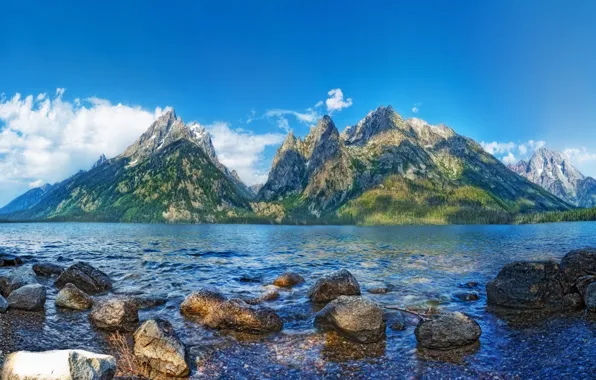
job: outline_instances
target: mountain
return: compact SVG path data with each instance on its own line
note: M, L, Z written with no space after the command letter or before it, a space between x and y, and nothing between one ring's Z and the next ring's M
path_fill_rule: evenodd
M25 210L33 206L39 202L44 196L46 196L53 186L49 184L42 185L44 186L31 189L18 197L2 208L0 208L0 214L10 214L18 211Z
M197 124L186 125L172 110L158 118L141 137L125 150L123 154L94 167L86 172L81 172L55 186L50 194L28 209L11 214L11 219L23 220L34 219L97 221L168 222L217 222L233 220L250 212L250 206L232 173L218 161L208 133Z
M109 160L107 158L103 153L99 158L94 164L92 167L92 169L94 169L102 165Z
M568 158L564 154L544 148L536 150L529 161L521 161L514 165L509 166L510 169L562 199L576 206L587 208L596 207L596 181L594 178L585 176L576 168L571 164Z
M257 212L266 215L274 214L273 205L278 205L276 216L281 219L300 221L325 217L341 221L361 223L424 223L507 222L514 213L571 209L570 205L536 185L516 175L473 140L459 135L445 125L434 126L415 118L405 120L389 106L376 109L355 125L348 127L340 134L329 116L322 118L303 141L290 133L276 154L268 180L257 195Z

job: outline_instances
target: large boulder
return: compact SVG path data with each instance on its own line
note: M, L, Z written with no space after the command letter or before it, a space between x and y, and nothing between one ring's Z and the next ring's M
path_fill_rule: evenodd
M561 309L565 307L564 296L564 289L562 283L562 277L557 263L550 261L538 261L534 262L515 262L505 265L494 279L486 284L488 304L496 306L519 309Z
M116 361L114 357L107 355L103 355L81 350L54 350L56 351L36 352L21 351L12 353L7 356L2 371L1 379L5 380L109 380L113 378L116 371Z
M16 266L21 265L23 264L23 260L19 257L15 255L5 254L0 254L0 266Z
M584 293L584 302L587 310L591 312L596 312L596 282L591 282L587 287Z
M385 330L386 326L383 317L383 309L374 302L363 297L359 296L340 296L326 305L322 310L318 312L315 318L315 326L325 329L331 329L335 330L347 338L360 343L370 343L377 342L385 336Z
M449 350L463 347L475 343L480 337L482 332L478 323L468 316L459 312L453 312L434 315L430 319L421 321L416 328L415 335L420 345L425 348L439 350Z
M44 286L39 284L31 284L19 288L11 292L7 300L10 308L19 309L29 311L39 311L43 310L46 298L46 290Z
M194 292L185 298L180 307L181 312L186 315L191 315L206 316L217 310L226 300L226 297L214 289L205 288L198 291Z
M231 329L236 331L256 334L261 333L277 332L282 330L283 322L277 313L272 309L267 307L250 305L239 299L231 299L220 304L219 307L205 317L204 323L211 328L226 329Z
M304 282L304 278L298 274L294 272L285 272L276 278L273 283L276 286L289 288L295 286Z
M359 284L355 277L348 271L344 269L339 271L328 274L322 277L309 289L308 296L313 302L324 303L331 301L343 295L349 296L354 295L360 295L361 292Z
M568 292L572 290L576 285L580 278L589 275L596 275L596 248L586 248L582 249L574 250L566 254L561 261L560 268L563 275L564 284Z
M141 362L146 364L153 369L163 374L176 377L187 376L190 370L185 357L185 348L183 344L177 336L172 326L169 321L158 319L145 321L134 334L134 354Z
M34 264L32 268L35 273L39 276L45 277L49 277L53 275L59 276L65 270L60 266L55 264L47 263L37 263L39 264Z
M61 288L70 283L89 294L95 294L109 291L112 287L112 282L106 274L86 263L82 262L78 262L67 269L59 276L55 282L56 287Z
M70 309L79 310L86 310L92 307L93 301L91 297L71 283L68 283L60 290L56 297L55 302L56 306Z
M123 297L111 297L109 298L100 300L95 302L89 316L91 322L98 328L110 331L134 331L139 320L137 305L135 301L129 298Z
M17 289L26 285L38 284L35 274L31 268L27 267L19 267L12 270L7 276L3 276L0 280L0 292L4 297L8 297L11 292Z

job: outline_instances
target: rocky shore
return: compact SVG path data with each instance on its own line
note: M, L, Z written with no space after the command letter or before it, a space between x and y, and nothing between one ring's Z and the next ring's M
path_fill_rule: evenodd
M31 267L17 256L5 255L0 258L3 265L14 267L8 274L0 277L0 314L12 309L43 315L48 285L56 288L55 307L86 314L90 325L119 339L121 343L114 352L92 352L74 349L37 352L18 351L6 355L2 371L2 379L124 379L134 375L138 379L186 378L191 375L198 365L208 359L189 350L169 320L159 317L140 318L139 310L165 303L164 299L112 293L113 283L107 274L84 262L78 262L65 268L53 263L37 263ZM490 346L491 341L481 341L482 329L474 317L463 312L448 311L437 308L384 305L363 294L361 285L349 270L343 269L322 276L310 284L298 273L290 272L282 273L268 285L262 294L248 297L231 296L214 287L206 287L190 293L180 302L177 310L188 322L214 331L231 332L259 337L278 334L284 330L287 318L270 306L280 299L280 293L302 285L308 287L307 295L313 312L308 316L316 333L342 338L350 350L371 349L389 339L387 329L405 334L407 325L415 325L414 334L420 353L440 358L456 353L465 353L481 344ZM585 309L587 313L596 312L596 249L587 248L569 252L559 263L552 261L520 261L505 265L486 286L488 311L496 313L516 313L526 315L540 313L562 313ZM459 302L474 302L480 298L477 282L465 282L451 296ZM391 291L387 286L365 288L368 293L381 296ZM34 367L29 363L41 363Z

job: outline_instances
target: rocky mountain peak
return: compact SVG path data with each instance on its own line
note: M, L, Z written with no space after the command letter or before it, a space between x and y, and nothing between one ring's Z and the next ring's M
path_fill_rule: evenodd
M109 160L107 158L105 155L106 154L101 154L99 158L94 164L92 167L92 169L93 169L100 166Z
M400 121L404 121L399 114L390 106L379 106L376 110L369 112L365 118L360 121L354 126L347 127L342 134L342 140L348 145L354 145L361 146L365 144L374 136L392 128L399 128Z

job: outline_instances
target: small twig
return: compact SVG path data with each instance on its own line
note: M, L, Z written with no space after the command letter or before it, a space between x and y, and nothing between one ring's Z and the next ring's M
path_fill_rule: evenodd
M395 310L413 315L418 318L424 321L426 321L430 319L418 313L405 309L393 306L384 306L384 308L392 310Z

